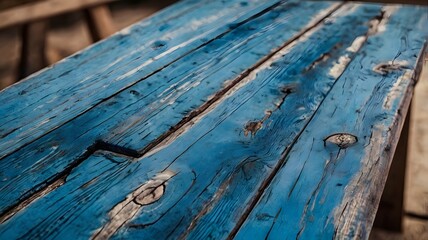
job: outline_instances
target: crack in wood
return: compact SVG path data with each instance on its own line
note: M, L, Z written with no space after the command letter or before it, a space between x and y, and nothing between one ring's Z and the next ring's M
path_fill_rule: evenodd
M292 84L281 87L280 91L282 95L281 100L280 98L279 102L275 103L276 107L274 110L267 110L265 111L265 115L261 120L257 121L248 121L244 127L244 136L248 136L249 132L251 135L251 137L254 137L259 130L263 127L263 123L268 119L269 119L273 112L274 112L281 108L287 96L292 93L296 91L296 85Z
M315 203L314 199L316 199L320 191L322 185L326 180L328 173L333 174L334 171L340 155L342 149L340 148L334 158L327 159L325 167L320 180L319 181L315 189L312 191L311 196L307 201L304 208L300 222L301 227L298 233L297 232L296 240L301 238L301 234L302 234L305 228L308 221L310 222L312 217L310 214L308 219L308 213L309 207L312 211ZM311 203L312 201L312 205L311 207Z
M303 70L304 74L305 73L313 69L320 64L326 61L330 58L330 54L328 53L324 53L310 65ZM337 48L337 46L334 47Z
M38 199L48 194L61 186L65 183L67 178L73 170L83 163L87 159L97 151L105 151L113 154L125 156L125 158L131 158L135 157L134 151L130 149L125 148L100 141L96 141L94 144L87 148L86 152L70 164L62 171L50 178L36 186L32 189L22 194L21 198L19 202L11 206L1 213L0 214L0 223L5 222L18 212L20 211ZM92 183L90 182L81 187L89 186ZM112 161L113 160L106 155L106 159Z
M65 183L65 177L61 177L55 181L51 184L40 190L35 192L29 197L25 199L15 206L8 211L5 211L0 217L0 224L4 223L6 221L12 217L21 210L23 209L38 199L61 186Z
M187 239L192 230L196 227L196 225L208 212L212 210L213 206L219 201L226 192L231 183L234 179L238 177L238 174L241 170L245 175L247 165L252 164L261 159L255 159L252 157L248 157L241 162L232 172L221 184L218 189L210 200L203 206L201 211L199 211L198 215L194 217L192 221L187 228L185 232L181 234L181 236L177 239ZM222 170L220 168L219 172ZM213 179L218 175L216 175Z
M131 193L121 202L111 209L109 213L109 220L107 223L94 233L91 239L108 239L114 234L123 226L134 218L140 211L144 206L152 204L158 201L164 194L167 182L177 174L173 172L166 169L166 171L160 173L150 180L139 187Z

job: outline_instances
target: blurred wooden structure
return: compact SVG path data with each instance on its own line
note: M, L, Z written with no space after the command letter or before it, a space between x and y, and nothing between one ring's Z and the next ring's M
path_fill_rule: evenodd
M48 18L62 14L75 11L84 11L86 20L93 40L95 42L108 36L115 32L109 9L106 4L116 0L86 0L74 1L52 0L4 0L0 2L0 29L9 27L22 26L22 36L21 59L17 76L17 80L21 79L47 66L45 51L45 43L46 33L48 29Z

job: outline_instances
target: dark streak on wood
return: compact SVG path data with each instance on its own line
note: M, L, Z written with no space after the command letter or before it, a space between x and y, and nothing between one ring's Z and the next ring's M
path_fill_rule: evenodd
M245 169L247 165L252 164L258 160L259 159L252 159L251 157L246 159L241 163L240 163L230 175L220 186L214 195L212 199L211 199L204 205L202 209L193 219L186 230L179 238L180 239L186 239L189 237L188 236L195 227L197 222L199 222L202 217L208 212L212 209L212 208L223 196L230 184L238 174L242 170L245 174Z
M63 176L55 181L44 188L37 191L27 198L23 199L20 203L12 207L7 211L0 215L0 224L1 224L6 221L12 217L21 210L25 208L33 202L42 197L46 195L50 192L61 186L65 183L65 177Z
M287 96L292 93L296 91L296 86L294 85L289 85L281 88L280 91L282 95L282 96L279 102L274 104L276 104L276 108L273 110L267 110L265 111L265 115L261 120L257 121L249 121L244 127L244 136L248 136L248 133L250 133L252 138L256 135L257 131L261 129L263 127L263 123L271 116L273 112L281 108L281 106L284 102Z
M329 53L325 53L323 54L315 61L309 66L305 68L303 72L307 72L314 68L321 63L324 62L330 58L330 54Z
M32 189L22 194L20 201L6 209L0 214L0 223L5 221L30 204L37 199L44 196L48 194L65 183L68 176L71 172L87 159L91 156L97 151L103 150L108 151L114 154L132 158L134 156L130 150L101 141L96 141L93 145L88 148L85 153L66 167L63 171L58 173L51 178L46 180L42 183L37 185ZM92 182L88 182L86 186L89 186ZM108 155L106 158L108 159Z

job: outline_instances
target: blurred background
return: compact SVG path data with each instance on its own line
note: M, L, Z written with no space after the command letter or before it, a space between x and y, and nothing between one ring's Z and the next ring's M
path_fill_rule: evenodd
M0 90L12 84L22 78L44 67L52 64L110 35L115 32L147 17L177 1L175 0L78 0L0 0ZM376 229L372 232L371 239L428 239L428 79L428 54L425 54L424 69L420 80L416 88L411 119L409 154L406 178L404 231L400 233L394 233ZM428 5L428 0L393 0L387 1L377 0L381 2L400 2L408 4L421 4Z

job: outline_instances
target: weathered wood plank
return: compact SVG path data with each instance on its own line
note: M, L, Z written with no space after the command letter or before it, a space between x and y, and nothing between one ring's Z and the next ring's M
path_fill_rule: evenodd
M77 234L87 235L89 230L96 237L106 237L118 231L114 237L163 238L173 236L205 237L225 237L234 227L258 188L289 146L308 122L334 82L340 75L343 68L337 68L336 62L344 56L352 58L362 42L360 38L369 32L368 23L380 13L380 6L359 6L347 5L322 24L301 37L290 46L283 49L228 92L223 99L209 108L206 113L183 127L184 131L171 142L167 141L160 144L160 150L149 153L129 164L129 168L121 171L121 177L115 178L114 183L105 179L110 173L104 174L81 193L71 190L81 188L79 184L69 183L55 190L27 207L0 227L3 236L13 237L28 231L38 237L49 236L60 226L63 234L71 238ZM97 206L90 208L91 214L97 218L82 226L82 219L86 217L78 215L88 206ZM80 198L94 192L86 206L80 201L74 206L61 199L66 195L67 200ZM83 166L93 161L89 158L70 175L78 177L86 171ZM150 185L155 196L149 199L144 196L136 200ZM172 176L165 187L158 174L167 172ZM19 232L13 231L13 226L25 226L29 230ZM94 225L104 222L104 227L98 226L100 231L94 231ZM112 184L98 190L102 183ZM325 39L322 44L313 44L320 39ZM77 212L75 216L68 216L72 212ZM123 230L117 227L125 223ZM78 234L74 229L80 226ZM68 189L61 192L66 185Z
M247 1L245 5L238 1L208 1L203 2L197 1L184 1L175 8L171 8L150 19L121 32L109 39L93 46L88 49L34 75L14 86L1 91L0 98L0 115L3 116L0 123L0 159L49 132L88 110L126 88L148 77L187 54L237 27L258 14L278 3L281 0L273 0L269 1L255 0ZM14 101L18 96L21 101Z
M133 155L138 155L139 149L148 150L152 142L172 129L180 122L185 123L191 111L208 102L217 92L229 89L248 73L242 72L255 66L273 51L291 39L323 19L338 6L327 3L286 3L276 8L271 12L260 16L239 27L220 38L215 40L142 82L123 92L76 119L0 161L1 178L0 189L4 194L0 198L0 208L2 212L16 204L20 199L24 199L48 184L55 181L61 173L81 162L96 147L103 147L94 143L100 140L114 144L117 150ZM139 141L129 141L130 137L122 138L129 132L131 137L136 137ZM142 125L147 133L138 135ZM238 57L236 51L244 52ZM165 102L166 95L171 97ZM319 16L312 16L320 11ZM193 62L200 62L196 66ZM16 165L14 169L9 168Z
M308 126L292 149L285 162L237 234L237 239L245 239L249 236L257 238L319 238L362 239L368 238L398 138L411 98L415 81L413 73L418 71L417 61L428 33L425 20L427 12L426 8L402 7L390 8L392 15L387 22L381 22L377 34L370 36L367 43L335 85ZM334 144L326 142L324 138L335 133L348 133L357 137L358 142L345 148L340 148Z

